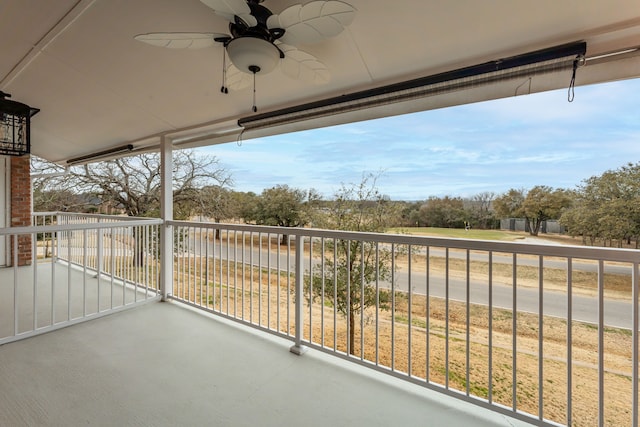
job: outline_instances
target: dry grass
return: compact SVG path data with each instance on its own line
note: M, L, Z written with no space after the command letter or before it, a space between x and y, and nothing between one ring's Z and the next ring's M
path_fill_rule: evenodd
M539 411L539 369L542 364L543 392L543 417L567 424L567 323L560 319L544 317L540 329L540 318L535 314L518 313L515 323L517 340L515 355L513 351L514 321L511 311L494 309L490 314L487 307L453 302L413 295L410 307L407 296L398 293L392 311L368 310L356 319L354 355L435 384L441 384L510 407L514 406L512 373L515 361L517 409L538 415ZM231 316L241 318L282 333L294 335L293 284L290 276L225 262L221 264L211 259L208 263L194 260L190 266L176 267L175 295ZM572 426L592 426L597 420L598 373L598 330L591 325L573 322L571 326L572 356ZM631 334L626 330L605 329L605 409L606 425L629 425L631 421ZM333 307L326 303L305 304L305 338L338 352L346 352L347 334L346 320L339 314L334 317ZM543 360L539 358L539 335L543 333ZM208 281L197 279L204 276L203 264L208 264ZM245 288L240 287L244 274ZM489 321L493 332L489 335Z
M630 275L614 274L605 272L604 277L605 286L604 293L606 298L619 299L627 299L631 298L631 280ZM597 272L584 271L574 268L572 275L573 294L593 297L597 295L598 285ZM563 292L567 292L567 274L565 269L559 268L545 267L542 272L544 279L545 290ZM517 268L517 275L516 280L518 287L539 288L539 271L537 266L519 264ZM493 283L506 286L512 286L514 281L512 265L493 261L492 266L492 275ZM486 283L489 276L489 262L470 260L469 265L470 279L475 282ZM448 261L448 270L450 277L462 279L466 278L467 260L458 258L450 257ZM435 274L444 274L447 265L445 257L435 256L429 256L429 271ZM411 271L425 273L426 269L426 255L412 255L412 264ZM403 271L408 269L408 255L399 255L397 262L398 268ZM537 257L528 257L529 259L537 261ZM527 256L519 256L520 261Z

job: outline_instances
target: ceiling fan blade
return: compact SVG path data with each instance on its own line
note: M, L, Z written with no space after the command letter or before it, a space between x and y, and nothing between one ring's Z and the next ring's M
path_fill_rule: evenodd
M246 23L248 27L253 27L257 25L257 21L255 17L251 15L251 10L246 1L244 0L199 0L203 3L215 11L216 14L223 17L228 21L234 23L236 15Z
M284 43L290 44L313 43L335 36L342 32L354 19L356 10L353 6L340 1L331 0L327 1L313 1L304 5L295 5L288 8L278 15L273 15L266 21L269 29L281 28L285 30L284 35L279 39Z
M251 12L250 8L245 0L199 0L203 3L212 9L217 13L225 13L233 15L248 14Z
M137 40L155 46L176 49L199 49L214 46L216 43L215 38L222 37L228 37L227 35L215 33L150 33L146 34L141 34L134 37Z
M242 72L236 67L232 63L227 67L226 74L226 87L232 90L237 91L245 89L251 86L253 82L253 76L247 73Z
M328 68L321 62L313 56L292 46L284 44L278 44L278 48L281 49L285 56L280 62L280 68L284 74L292 78L300 80L304 82L318 85L330 82L330 74Z

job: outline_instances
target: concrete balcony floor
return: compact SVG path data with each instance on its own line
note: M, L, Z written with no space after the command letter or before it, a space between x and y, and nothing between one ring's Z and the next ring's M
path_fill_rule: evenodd
M291 342L186 308L178 303L159 303L148 304L0 347L0 425L11 426L29 425L168 426L281 426L290 425L323 426L520 426L524 423L313 350L300 357L288 352Z
M81 267L73 266L63 262L52 262L50 260L33 265L14 268L0 268L0 340L16 333L21 334L63 323L84 317L95 316L110 310L153 298L156 294L154 290L141 287L123 286L123 282L103 274L99 279L97 274L89 272L85 273ZM17 320L15 315L16 308L18 312Z

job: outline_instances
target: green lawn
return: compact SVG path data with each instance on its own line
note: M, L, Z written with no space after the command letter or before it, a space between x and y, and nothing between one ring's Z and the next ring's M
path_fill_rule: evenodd
M502 241L513 241L524 238L527 234L507 231L495 230L485 230L473 229L469 230L450 228L420 227L399 227L390 229L386 232L393 234L400 234L417 235L439 237L444 237Z

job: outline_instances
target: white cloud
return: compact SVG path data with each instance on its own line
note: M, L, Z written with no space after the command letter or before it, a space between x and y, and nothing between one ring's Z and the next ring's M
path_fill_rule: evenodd
M233 172L237 190L259 192L278 183L303 188L315 188L329 196L343 183L359 182L363 172L386 170L378 183L382 192L396 199L424 199L432 195L472 195L482 191L502 192L514 188L548 185L554 187L573 187L586 178L640 159L640 127L637 103L633 94L640 92L640 80L576 88L576 99L572 104L566 101L566 90L530 95L482 103L247 141L241 146L229 144L201 149L217 156Z

